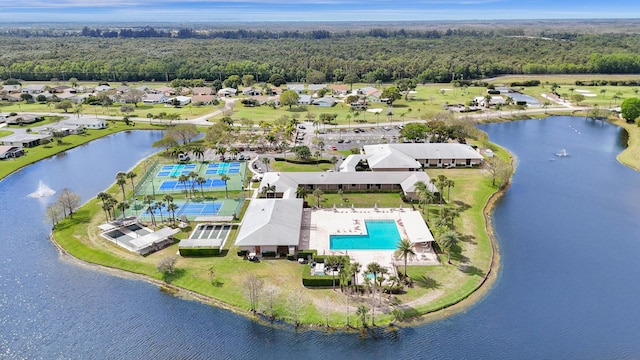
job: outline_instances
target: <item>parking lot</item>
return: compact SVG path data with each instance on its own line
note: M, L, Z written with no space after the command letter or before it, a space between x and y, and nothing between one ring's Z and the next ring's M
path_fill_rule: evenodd
M395 143L403 141L399 137L399 129L396 127L388 127L384 128L358 127L359 128L345 129L339 129L336 131L329 131L325 134L318 134L325 144L325 149L329 150L333 146L335 146L337 150L346 150L356 146L383 143Z

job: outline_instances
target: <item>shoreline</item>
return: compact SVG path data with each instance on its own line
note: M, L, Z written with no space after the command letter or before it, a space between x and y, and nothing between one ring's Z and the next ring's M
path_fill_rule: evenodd
M484 230L490 241L492 251L490 265L482 281L469 293L461 297L454 302L402 321L392 321L386 324L377 326L374 328L401 327L411 327L439 320L464 311L479 301L492 289L500 270L500 247L491 223L491 216L497 202L510 186L511 176L504 187L491 194L483 207ZM143 274L139 274L117 268L91 263L72 256L58 243L51 234L50 239L59 250L65 259L72 259L75 264L87 266L92 269L96 269L120 276L144 281L157 286L162 291L167 291L177 296L194 300L226 310L269 326L292 326L284 320L268 321L262 316L251 313L212 297L158 280ZM316 330L320 329L344 332L350 332L360 328L329 327L312 324L304 324L296 327L302 329ZM506 150L509 154L513 171L511 177L515 172L517 165L517 157ZM629 143L638 137L629 133ZM619 159L620 162L635 169L632 164L627 164ZM627 128L617 123L612 124L623 127L629 132Z

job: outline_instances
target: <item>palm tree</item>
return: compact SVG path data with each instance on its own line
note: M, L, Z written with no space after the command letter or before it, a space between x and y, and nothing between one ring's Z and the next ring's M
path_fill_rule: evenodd
M264 186L263 186L261 190L261 196L264 198L269 198L269 194L271 193L274 195L271 197L275 198L275 195L276 187L277 186L268 184Z
M168 208L169 204L173 202L173 196L167 194L163 196L162 200L166 203L166 207Z
M197 146L192 149L192 153L193 153L195 158L197 159L204 158L204 151L202 147L198 146Z
M225 198L228 198L228 187L227 184L229 179L230 181L230 177L228 175L224 174L221 176L221 180L224 182L225 186Z
M198 175L196 172L191 171L188 175L191 181L191 189L192 197L194 194L194 189L196 182L195 180L197 179Z
M124 220L125 215L125 211L130 207L128 203L125 201L118 203L118 207L121 211L122 209L122 217Z
M353 262L350 266L350 272L352 275L354 280L354 284L356 291L357 293L358 291L357 277L361 270L362 270L362 266L361 264L357 262Z
M172 214L172 223L175 224L175 210L177 210L179 208L178 205L172 202L167 206L167 211L170 211Z
M451 230L444 230L438 237L438 243L442 249L447 251L448 258L447 260L448 264L451 264L451 249L460 239L460 235L457 231Z
M261 159L264 164L266 168L266 171L269 172L269 170L270 158L266 157L264 157Z
M450 189L451 187L455 187L455 183L454 181L450 179L446 179L444 183L446 185L447 189L447 199L449 202L450 198Z
M133 179L138 176L137 175L135 172L131 171L130 171L126 173L125 177L128 179L130 179L132 188L132 194L135 190L135 184Z
M164 203L160 201L158 201L154 203L154 209L158 210L161 218L161 223L164 223L163 213L162 208L164 207Z
M404 238L398 242L395 254L396 257L403 257L404 261L404 277L407 278L407 260L409 256L415 256L416 254L412 243L408 239Z
M310 193L310 190L305 187L301 186L298 186L296 190L296 198L300 198L304 199L306 195Z
M334 167L334 170L337 170L336 166L338 161L338 158L336 156L332 156L330 160Z
M182 183L184 187L184 190L185 194L188 194L187 185L187 183L189 179L188 175L182 174L178 177L178 183Z
M317 201L317 206L320 207L320 203L321 197L324 193L320 188L317 188L313 191L313 195L316 197Z
M125 194L125 189L124 187L126 183L126 179L123 177L118 177L116 183L121 188L123 197L123 201L124 203L126 199Z
M201 176L200 176L196 178L195 182L200 186L202 197L204 198L203 186L202 185L207 182L207 181L208 180ZM226 187L226 182L225 185ZM224 174L223 176L225 176Z

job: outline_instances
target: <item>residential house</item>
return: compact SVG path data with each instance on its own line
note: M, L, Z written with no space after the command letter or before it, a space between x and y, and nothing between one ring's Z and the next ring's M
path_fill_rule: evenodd
M191 89L191 94L195 96L196 95L213 95L216 93L215 92L212 88L208 87L195 87Z
M179 107L180 106L184 106L190 103L191 103L192 99L191 97L183 96L177 96L175 97L170 99L165 103L168 105L173 105L174 100L177 101Z
M365 87L357 89L356 92L359 95L367 95L373 92L378 91L378 89L368 86L370 87Z
M44 141L49 141L52 139L52 135L42 134L30 134L26 133L24 134L15 134L7 136L0 138L2 145L23 147L24 148L29 148L40 145Z
M261 95L261 92L257 89L253 87L247 87L242 90L242 93L247 96L257 96Z
M212 105L216 97L214 96L216 95L193 95L192 98L192 104L197 106L208 105Z
M143 100L142 100L144 104L157 104L166 103L169 99L169 97L163 93L157 93L155 94L146 94L143 96Z
M21 85L3 85L1 90L2 92L10 94L15 93L20 93L21 91Z
M96 86L94 89L95 92L99 92L108 91L112 89L109 85L98 85L100 86Z
M5 118L5 122L10 125L19 125L32 124L42 119L41 118L41 117L35 115L23 114L18 114L20 115L9 116Z
M167 96L172 96L176 94L176 91L172 87L164 86L155 89L154 93L161 94L163 94Z
M474 98L474 102L479 106L481 106L487 108L491 106L500 105L502 105L506 103L506 101L504 97L500 96L492 96L487 104L487 98L480 96Z
M21 156L25 154L22 148L17 146L0 146L0 159L5 159L16 158Z
M348 94L349 90L347 85L331 85L331 88L332 92L334 95L345 96Z
M61 123L76 126L82 127L88 129L104 129L108 127L107 121L102 119L96 119L85 117L80 117L78 118L69 118L61 121Z
M299 96L297 104L300 105L311 105L313 101L312 96L310 95L303 94Z
M323 97L313 101L313 105L315 106L322 107L331 107L335 106L337 102L335 98L329 97Z
M228 87L226 88L220 89L217 93L218 96L223 97L227 97L236 96L237 94L237 89Z
M42 93L45 91L46 86L41 84L31 84L22 88L22 93L34 95Z
M291 85L287 85L287 89L290 90L292 90L299 94L300 94L305 91L305 88L303 84L289 84Z
M121 85L115 88L117 94L123 94L128 92L132 89L129 86L125 85Z
M327 85L325 84L310 84L309 83L308 88L309 91L314 93L321 89L323 89L327 88Z

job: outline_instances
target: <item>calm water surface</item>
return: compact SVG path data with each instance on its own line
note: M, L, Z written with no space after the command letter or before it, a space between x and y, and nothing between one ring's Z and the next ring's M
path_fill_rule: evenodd
M66 263L47 239L49 228L42 220L46 201L27 198L41 180L58 192L67 186L87 200L112 183L115 172L128 169L151 152L150 144L162 135L156 132L119 133L34 165L0 181L0 358L149 359L181 358L190 359L277 359L297 354L302 358L408 358L450 359L455 358L511 359L518 358L639 358L640 346L636 335L640 325L640 311L637 305L640 294L640 228L636 219L640 211L640 175L616 162L615 157L623 147L621 129L576 118L558 117L541 120L484 125L492 140L509 148L520 158L513 185L497 207L494 220L501 247L503 265L498 281L487 297L464 313L434 323L361 339L356 335L279 329L262 326L226 311L171 296L144 282L119 278ZM571 156L560 158L553 155L564 147Z

